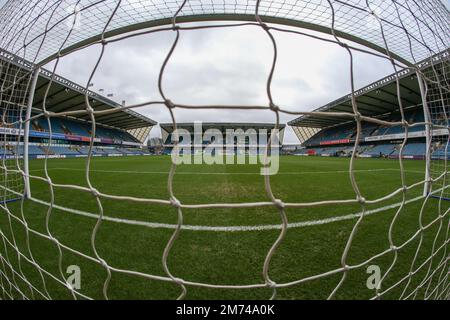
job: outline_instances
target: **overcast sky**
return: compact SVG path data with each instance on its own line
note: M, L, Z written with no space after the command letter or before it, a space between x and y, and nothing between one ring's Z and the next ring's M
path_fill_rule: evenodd
M234 28L182 31L179 43L166 70L163 84L166 95L173 101L180 104L199 104L268 105L266 83L272 61L273 50L270 39L260 27L239 27ZM275 102L282 108L294 111L312 110L349 93L350 89L349 57L346 50L336 45L298 35L278 32L273 32L278 45L279 57L272 88ZM160 67L173 42L175 33L168 31L133 38L109 45L93 81L93 90L105 89L103 94L113 93L115 102L124 100L129 104L161 99L157 87L157 83ZM274 112L231 110L218 111L212 110L193 111L176 109L175 115L178 122L206 121L217 122L275 122ZM100 53L100 46L96 45L63 58L56 72L82 85L86 84ZM354 51L355 75L355 85L359 88L392 73L394 69L386 60ZM135 110L159 122L170 122L170 114L164 106L153 106ZM299 142L289 128L284 142L291 143ZM285 123L296 117L283 115L281 122ZM160 136L160 129L155 127L150 136Z

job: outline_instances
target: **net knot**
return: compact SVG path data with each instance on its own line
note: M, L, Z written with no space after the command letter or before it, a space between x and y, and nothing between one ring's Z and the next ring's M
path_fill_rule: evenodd
M277 288L277 284L273 281L272 280L268 280L266 286L267 284L267 287L271 289L275 289Z
M275 201L273 202L275 206L279 209L284 209L285 207L285 205L282 200L279 199L275 199L277 200L273 200Z
M270 29L270 27L264 22L260 21L259 23L262 28L266 31L269 31Z
M98 190L94 188L92 188L91 191L92 195L97 198L100 197L100 194Z
M182 207L181 206L181 202L177 199L173 197L170 200L172 206L178 208Z
M90 115L92 115L94 112L94 110L89 104L86 108L87 113Z
M55 243L57 247L58 246L59 248L60 244L59 240L52 236L50 236L51 241Z
M356 112L354 118L355 116L355 121L359 122L361 121L362 115L360 112Z
M105 260L100 258L98 260L102 267L106 268L110 268L109 267Z
M364 197L360 196L359 197L358 195L357 200L360 205L364 205L366 203L366 199Z
M174 109L176 107L174 103L169 99L166 99L165 102L166 107L168 107L170 109Z
M410 126L409 122L407 120L403 120L402 123L403 126L407 128L411 127Z
M275 112L279 112L280 110L279 106L278 106L275 104L271 102L269 106L270 110L274 111Z
M177 284L182 286L185 285L185 281L183 279L179 278L173 278L173 281Z
M395 252L398 251L398 247L397 247L393 245L391 246L391 250Z
M50 112L46 110L43 112L44 117L48 118L51 117L51 112Z

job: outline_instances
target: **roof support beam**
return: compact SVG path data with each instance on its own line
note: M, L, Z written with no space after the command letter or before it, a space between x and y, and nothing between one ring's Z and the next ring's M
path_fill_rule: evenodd
M67 90L65 89L67 88L63 88L59 90L48 96L47 97L47 102L50 98L50 100L55 96ZM34 103L33 102L33 107L39 105L44 102L44 96L42 99ZM73 98L69 98L62 101L63 102L58 102L58 104L61 104L67 101L69 101Z
M382 111L383 112L390 112L393 110L391 109L370 103L361 101L357 101L358 107L360 109L362 108L358 105L362 105L361 104L371 107L369 108L375 108ZM376 111L371 113L375 114L380 114L378 113L380 112L375 110ZM367 110L366 107L365 110Z
M130 130L143 127L142 126L142 123L136 122L135 123L131 122L123 124L124 123L120 122L119 123L124 130ZM118 123L105 123L104 125L117 127Z
M398 98L398 95L384 89L380 89L382 88L378 89L378 90L387 94L394 97ZM418 104L416 102L412 102L412 101L403 97L400 97L402 101L403 100L407 102L411 104L409 105L414 105Z
M56 110L52 110L52 111L57 112L63 112L79 110L84 110L84 108L82 109L79 108L86 105L84 100L83 102L76 105L71 106L67 108L66 109L63 105L63 108L56 108ZM91 105L93 108L96 103L101 103L96 101L97 102L92 103L91 101ZM59 103L57 106L53 106L56 107L60 107Z
M41 86L40 86L35 89L35 93L36 93L42 89L47 87L49 82L46 80L45 81Z
M400 87L404 89L410 91L408 92L412 93L417 96L421 98L421 97L420 93L415 90L410 88L407 86L400 83Z
M102 120L108 121L112 121L122 119L126 119L130 118L128 116L123 114L123 113L118 112L116 113L99 116L95 116L95 119L99 121L104 121Z
M385 100L381 98L372 96L368 94L364 97L372 99L386 104L392 106L392 109L389 111L395 111L398 107L398 105L391 102L392 101Z

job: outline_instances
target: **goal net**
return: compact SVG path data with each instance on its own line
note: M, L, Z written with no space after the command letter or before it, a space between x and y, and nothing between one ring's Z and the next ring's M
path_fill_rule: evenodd
M438 179L446 170L448 161L450 157L450 151L448 147L449 141L449 133L448 131L450 110L449 91L442 88L449 88L448 76L450 76L449 71L449 66L448 62L434 66L427 72L427 76L432 82L426 85L426 89L427 101L431 125L430 128L430 157L430 166L431 178ZM450 200L450 194L448 189L443 189L440 193L434 194L435 197L441 197L446 200ZM438 183L434 184L434 188L441 189L448 183L446 174Z
M24 168L23 157L23 147L24 143L23 136L23 122L27 108L26 106L28 99L28 87L30 78L28 74L6 59L2 59L0 63L2 87L0 95L1 107L1 112L0 131L2 138L0 146L2 163L2 185L3 187L1 200L2 204L19 199L23 194L24 180L19 168Z
M0 10L0 48L2 53L0 87L1 180L0 215L0 298L5 299L48 299L66 297L80 299L128 297L135 290L114 290L118 276L123 276L139 290L144 290L146 282L155 287L170 284L171 298L187 298L197 290L244 292L243 297L255 290L267 298L277 298L284 289L305 287L296 298L315 298L306 293L318 281L327 281L321 292L321 298L353 298L353 294L341 295L343 288L354 280L353 275L364 273L375 261L383 260L384 268L369 299L450 299L450 288L448 279L449 209L448 167L449 151L449 73L450 13L439 0L353 0L349 1L329 0L210 0L150 0L8 0ZM301 196L295 202L277 198L272 190L273 177L264 176L265 201L234 203L192 203L180 201L173 188L177 165L171 164L167 186L169 196L136 197L131 195L107 193L91 175L98 118L127 110L134 110L155 104L164 105L177 128L176 109L212 111L227 109L236 114L250 110L271 111L275 117L274 128L280 128L280 114L344 118L357 124L355 151L359 146L363 122L390 127L402 125L405 133L397 161L401 185L382 196L373 198L362 192L356 169L357 153L353 151L348 169L353 195L347 199L305 201ZM207 100L201 105L185 105L171 98L166 91L166 71L184 33L225 28L239 29L246 26L266 35L273 48L273 59L268 65L266 105L212 105ZM278 51L275 33L287 33L332 43L347 54L350 68L347 77L351 90L352 112L293 111L277 103L272 92L272 79L277 69ZM140 35L151 35L164 32L175 37L158 72L160 98L137 105L127 105L107 111L93 109L88 90L109 45ZM405 101L401 95L401 84L397 76L397 99L402 121L392 122L367 115L358 104L358 93L355 84L354 52L376 56L389 62L396 76L406 69L415 71L421 90L424 122L411 123L404 116ZM223 281L215 276L195 277L183 276L180 267L193 251L200 250L210 237L197 235L202 242L183 248L184 232L219 234L219 236L242 235L242 243L236 239L236 247L270 242L256 273L244 279L238 278L248 270L234 270L238 257L230 254L228 263L236 275ZM339 248L340 262L334 266L316 262L309 275L298 270L284 273L283 268L293 267L286 263L274 270L274 260L291 235L299 232L299 228L315 228L340 221L351 222L351 228L340 232L345 235L344 245ZM87 116L91 129L89 154L85 160L85 182L76 184L61 184L53 181L49 163L53 132L52 118ZM85 103L76 110L53 112L50 95L61 58L92 46L101 49L85 87ZM162 272L151 272L147 265L109 258L118 243L112 236L97 240L105 228L110 233L122 235L139 229L147 233L170 231L159 238L165 244L157 257L148 258L160 261ZM256 212L264 208L272 208L279 219L278 225L252 226L218 226L186 225L183 218L190 209L207 215L217 210ZM402 157L403 151L409 140L408 130L418 126L425 127L427 143L426 168L420 181L410 184ZM134 206L153 206L174 209L176 220L170 223L109 216L103 207L123 203ZM30 126L36 118L48 122L49 136L42 176L29 169L28 155ZM287 211L301 209L332 208L346 205L357 205L358 212L349 216L326 217L322 220L291 224ZM377 232L377 238L387 243L383 249L357 261L351 253L365 245L361 232ZM85 247L69 241L51 221L61 215L67 215L72 234L90 241ZM57 203L55 197L61 190L83 195L96 209L80 210L77 202ZM86 288L79 288L66 270L73 263L82 266L83 277L100 268ZM51 65L49 85L42 89L45 97L37 103L33 99L40 70L44 65ZM382 227L372 230L363 229L366 222L377 212L384 212ZM415 230L406 238L394 237L392 233L406 224ZM44 208L45 216L40 225L33 224L35 215ZM424 195L412 200L409 193L419 188ZM90 221L89 228L78 229L80 221ZM47 194L35 196L33 186ZM306 250L289 253L301 257ZM171 262L178 253L180 265ZM301 248L314 248L306 241ZM325 246L332 245L323 239L319 242ZM388 214L383 207L390 200ZM113 223L116 231L104 223ZM223 253L233 249L230 244ZM185 251L176 250L179 244Z

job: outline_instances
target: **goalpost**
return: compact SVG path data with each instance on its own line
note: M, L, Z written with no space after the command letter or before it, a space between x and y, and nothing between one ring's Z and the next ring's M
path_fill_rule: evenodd
M90 299L83 292L70 285L61 269L64 253L69 252L103 267L106 273L102 289L104 298L109 299L108 290L114 273L176 284L180 289L179 298L185 298L191 287L222 289L247 289L270 288L272 293L268 298L276 298L278 290L337 275L339 279L327 296L333 300L352 272L368 266L375 257L351 266L348 257L356 235L371 206L403 194L386 232L391 245L376 257L393 256L390 268L384 272L373 299L382 298L395 288L402 288L399 298L450 299L450 288L448 280L449 213L446 202L450 197L448 178L449 140L449 71L450 13L439 0L306 0L302 1L286 0L212 0L156 1L138 0L9 0L0 10L0 48L4 59L0 59L1 157L0 213L10 224L0 226L0 290L2 298L49 299L55 297L46 285L49 278L68 291L76 299ZM278 105L272 94L272 79L277 67L277 32L285 32L332 43L346 52L350 63L349 78L353 113L339 112L330 115L357 122L356 150L364 121L390 127L401 124L406 132L398 161L401 174L402 187L379 199L368 199L359 189L354 166L357 154L353 152L348 171L354 192L353 199L320 201L312 203L288 203L283 199L277 199L272 192L270 176L264 179L267 202L245 203L227 203L200 205L180 202L172 188L177 165L172 165L168 180L169 199L119 197L105 193L93 184L89 175L96 128L96 117L157 104L163 105L172 116L174 129L177 123L173 109L228 109L238 112L255 109L272 111L276 118L275 129L280 127L279 114L329 116L327 112L288 111L286 106ZM262 106L230 105L215 105L188 106L172 100L165 90L165 70L184 33L202 29L239 28L244 26L255 27L254 32L264 32L273 47L273 59L267 79L267 104ZM280 216L279 234L261 266L262 278L259 283L243 284L200 283L189 279L180 279L170 270L168 259L182 229L186 227L183 223L184 209L255 208L268 206L275 208ZM360 205L361 213L354 217L354 225L342 253L341 266L330 266L328 272L286 283L277 283L270 275L271 261L291 228L286 212L287 208L303 208L351 203ZM165 272L164 276L128 269L120 269L102 257L97 250L96 236L105 218L101 202L107 200L119 201L125 199L132 202L168 206L177 210L178 224L164 227L174 230L161 258ZM91 105L88 90L107 45L139 35L150 35L159 32L174 33L175 39L160 69L158 86L160 98L143 104L129 105L106 111L95 110ZM88 115L92 126L90 150L86 163L86 186L56 185L52 180L45 164L44 177L35 176L29 170L28 140L31 122L39 118L47 121L52 136L52 117ZM405 68L415 71L421 89L424 122L410 124L403 114L404 102L397 78L398 109L402 116L401 122L390 122L367 116L357 105L353 52L360 52L386 59L396 74ZM48 219L56 209L72 214L81 214L68 206L56 206L52 196L50 202L35 198L30 183L33 179L45 182L52 191L58 187L88 193L99 205L99 213L80 213L96 219L97 223L92 231L92 254L69 247L53 236L47 220L45 233L30 228L23 212L25 204L31 202L46 206ZM408 140L408 129L414 126L424 126L427 140L426 173L419 185L424 190L419 217L423 215L430 200L439 202L436 218L424 226L421 220L416 234L404 243L395 243L390 234L408 201L405 194L418 185L407 185L402 155ZM85 105L78 110L53 113L47 99L61 58L95 45L103 48L86 86ZM48 240L58 249L59 274L52 273L35 259L29 241L26 249L17 245L15 229L10 226L12 221L21 225L26 233ZM383 281L389 276L406 244L419 241L406 272L389 287L383 286ZM40 68L52 62L52 79L46 89L44 101L37 107L33 107L33 97ZM423 236L431 227L436 227L433 245L424 263L417 264ZM25 264L30 266L41 276L38 284L29 279L21 268ZM13 213L12 201L19 201L20 216ZM424 269L426 273L416 285L412 280ZM432 66L425 73L422 65ZM24 284L30 290L24 291L19 283ZM232 230L224 228L221 232Z
M428 71L426 76L430 79L430 83L422 82L424 87L425 94L426 108L424 108L425 114L431 125L426 127L430 130L427 136L427 154L429 166L427 166L430 173L430 178L439 180L434 184L428 188L431 193L434 189L443 190L432 195L435 197L450 201L450 190L445 188L448 184L447 167L447 163L450 157L449 142L449 132L448 127L450 123L450 108L449 91L444 89L450 87L448 80L450 75L450 66L448 62L448 51L447 54L447 61L445 64L434 66ZM443 173L442 179L439 179Z

